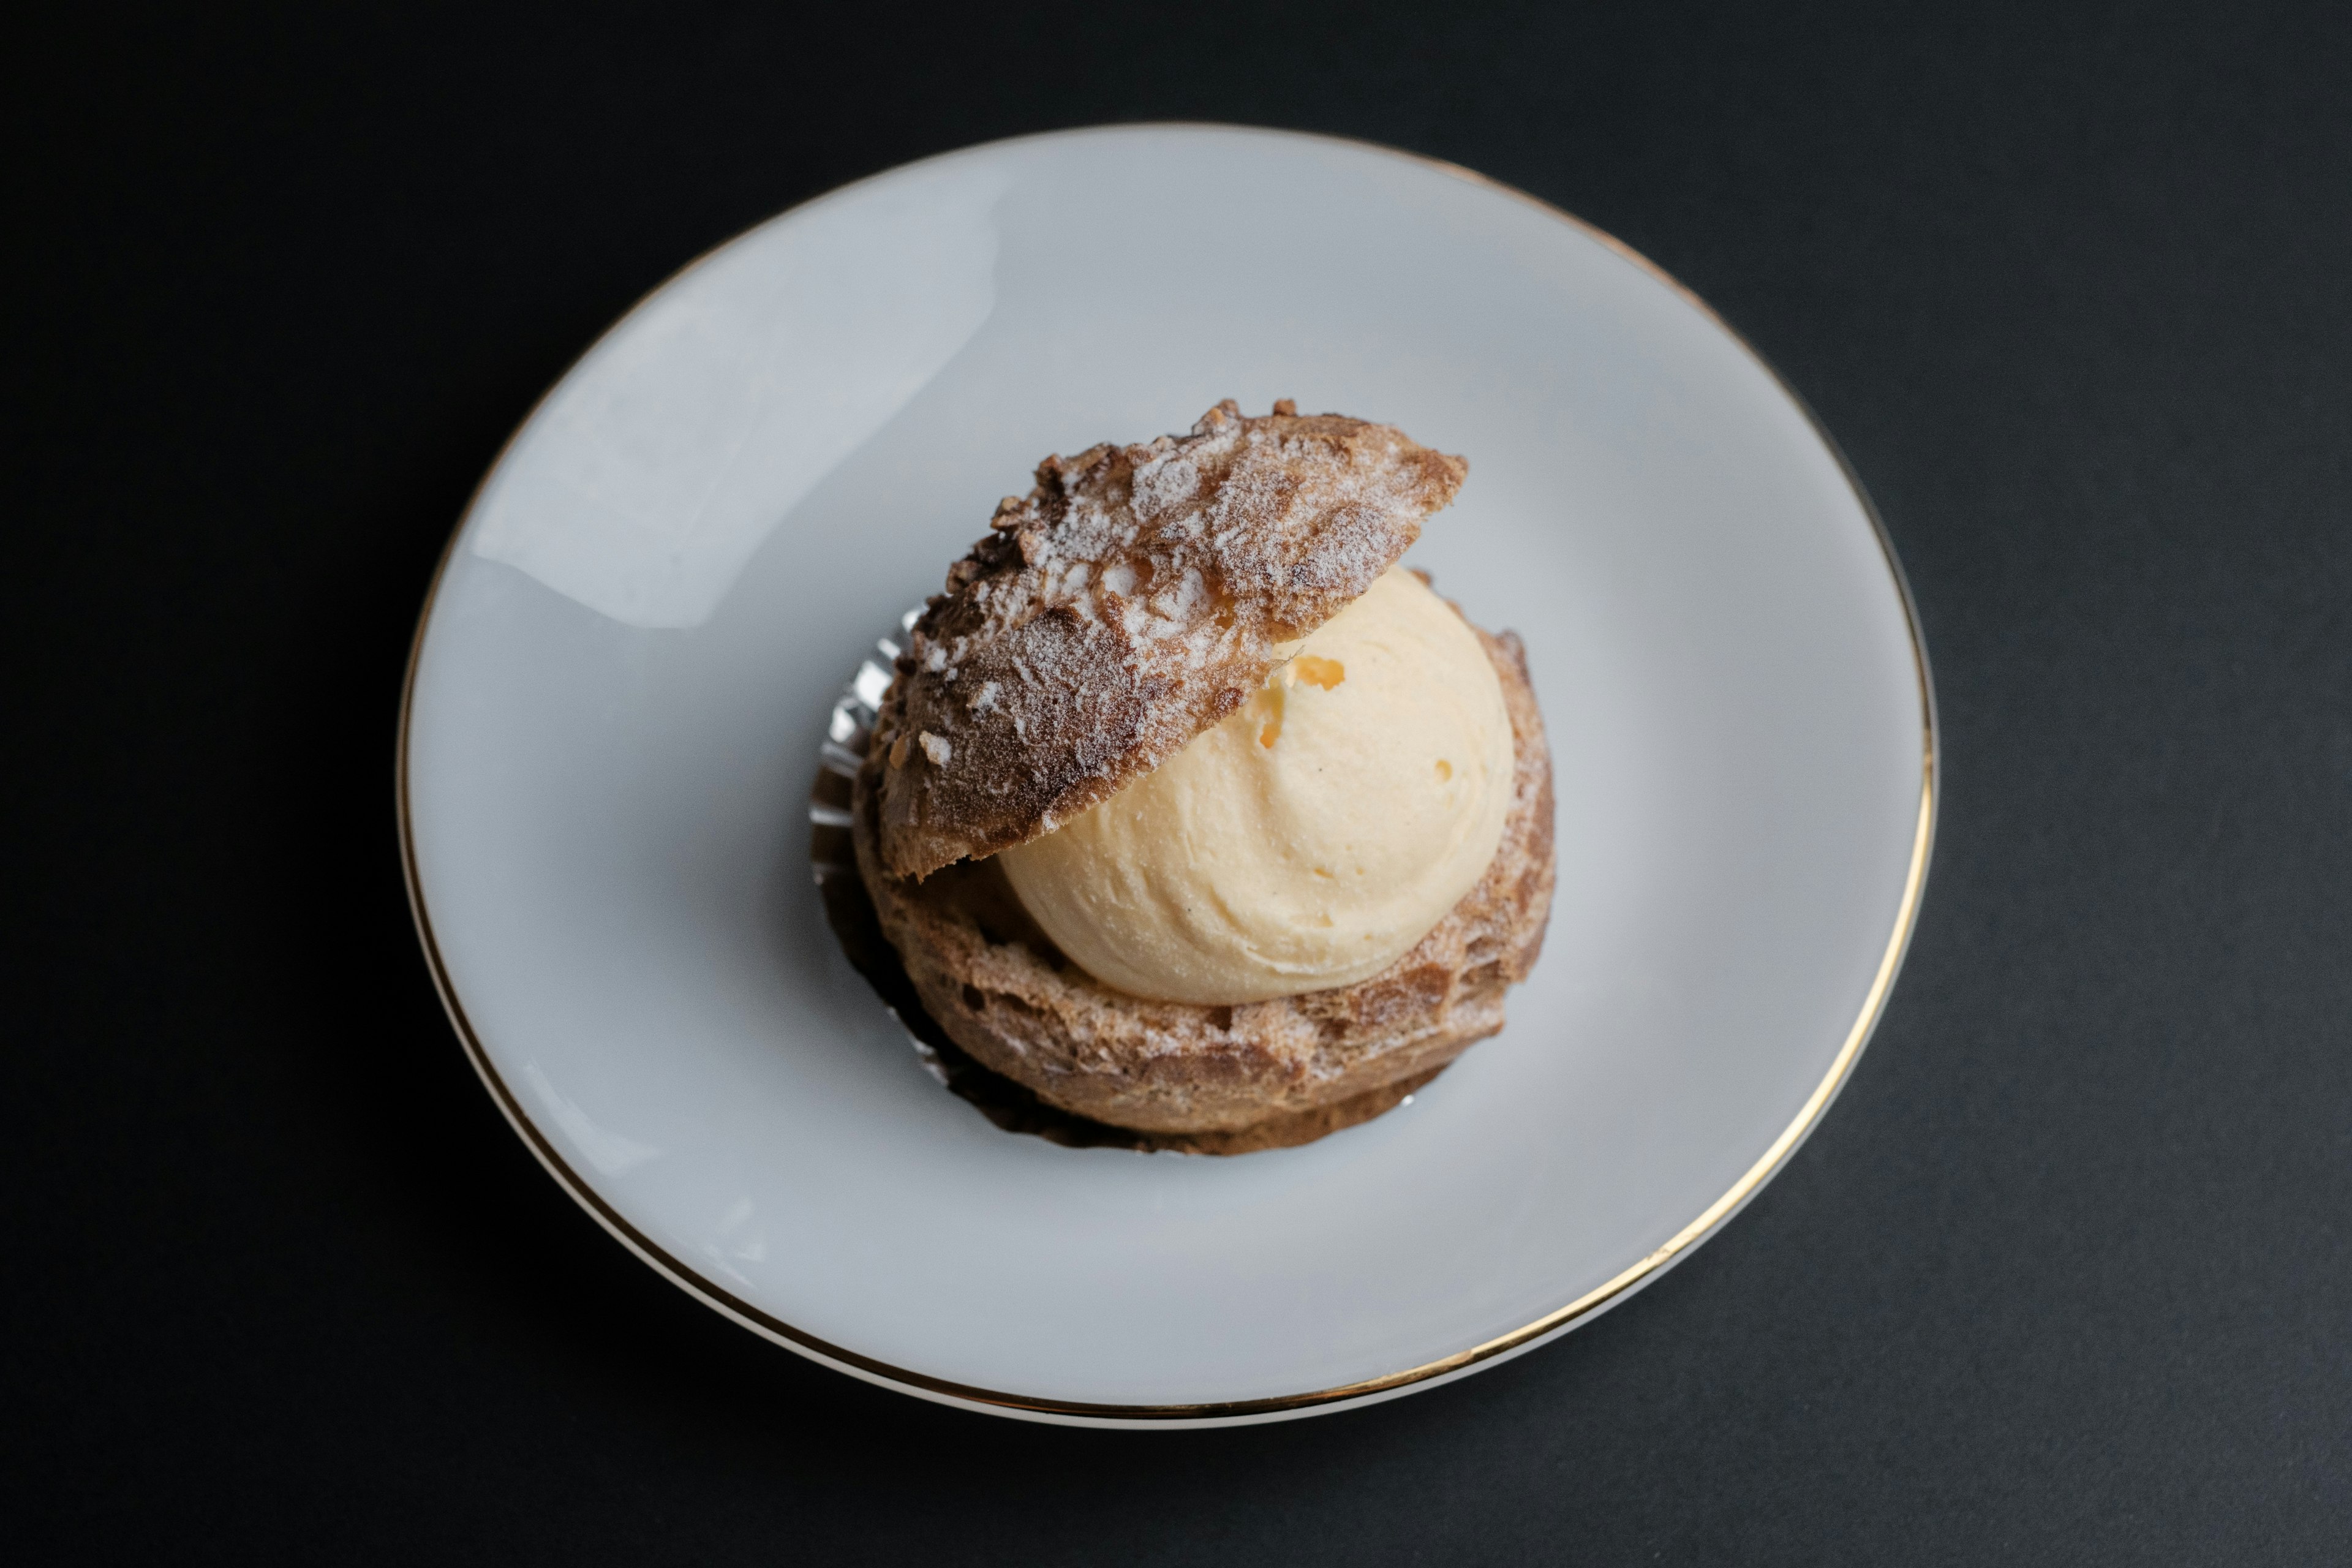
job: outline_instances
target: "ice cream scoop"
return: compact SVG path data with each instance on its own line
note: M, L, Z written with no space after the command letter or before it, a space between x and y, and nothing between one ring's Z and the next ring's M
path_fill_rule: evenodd
M1495 855L1512 801L1514 742L1498 678L1476 633L1416 574L1394 568L1303 641L1256 694L1151 773L1045 836L1003 852L1000 861L1024 907L1066 955L1104 984L1142 998L1234 1005L1350 984L1377 973L1413 947L1477 881Z

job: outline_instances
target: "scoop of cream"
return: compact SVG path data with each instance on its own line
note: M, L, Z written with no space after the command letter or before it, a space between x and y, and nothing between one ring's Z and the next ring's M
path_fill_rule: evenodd
M1000 859L1024 907L1068 956L1103 984L1140 997L1212 1005L1241 1004L1350 984L1375 974L1412 948L1479 879L1496 854L1512 798L1515 746L1498 679L1475 633L1413 573L1392 568L1363 595L1310 635L1252 700L1153 772L1047 836L1003 853Z

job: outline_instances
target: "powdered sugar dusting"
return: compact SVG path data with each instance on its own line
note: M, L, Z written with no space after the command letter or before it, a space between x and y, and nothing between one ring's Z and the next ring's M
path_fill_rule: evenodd
M1212 409L1187 436L1046 459L1030 495L1003 501L991 526L912 627L878 721L877 753L911 760L885 770L881 819L885 858L895 874L919 877L963 857L982 857L1039 835L1158 764L1255 691L1287 648L1366 590L1418 537L1422 518L1452 500L1467 465L1414 444L1394 428L1337 416L1297 416L1283 405L1265 418L1244 418L1230 399ZM888 743L909 731L941 742L910 753Z

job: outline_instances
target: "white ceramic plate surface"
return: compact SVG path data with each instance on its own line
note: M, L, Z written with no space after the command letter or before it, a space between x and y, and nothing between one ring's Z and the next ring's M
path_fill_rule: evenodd
M419 929L461 1037L501 1107L554 1175L629 1247L703 1301L805 1355L923 1397L1045 1420L1166 1426L1275 1419L1426 1387L1564 1332L1655 1278L1751 1195L1825 1111L1884 1005L1922 889L1933 820L1933 705L1906 592L1865 499L1797 399L1706 307L1626 248L1559 212L1463 172L1349 142L1209 127L1133 127L993 143L890 172L789 212L700 259L632 311L548 395L488 476L453 542L421 626L403 726L401 818ZM1482 624L1522 633L1557 759L1559 891L1542 964L1510 1001L1510 1024L1398 1111L1307 1147L1225 1159L1073 1149L1003 1131L940 1087L829 933L810 880L807 794L830 703L876 633L927 594L1043 455L1181 429L1225 395L1379 418L1471 461L1469 483L1409 557Z

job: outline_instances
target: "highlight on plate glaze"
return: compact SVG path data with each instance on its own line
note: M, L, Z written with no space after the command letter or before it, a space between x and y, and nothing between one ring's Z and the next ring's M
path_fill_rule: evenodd
M994 310L998 236L993 212L1005 179L933 171L929 179L869 184L793 210L712 252L691 269L763 279L758 290L662 289L621 321L564 377L529 422L481 498L473 552L516 567L555 591L631 627L690 628L710 616L770 531L839 464L905 407L976 334Z

